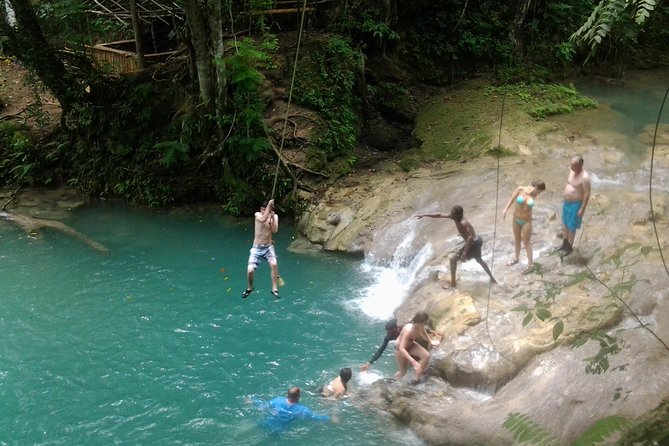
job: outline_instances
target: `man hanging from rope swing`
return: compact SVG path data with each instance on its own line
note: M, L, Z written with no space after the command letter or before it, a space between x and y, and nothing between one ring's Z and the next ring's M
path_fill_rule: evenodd
M278 266L272 240L272 234L278 232L278 217L274 212L274 198L265 203L261 203L260 212L255 212L255 233L253 245L250 252L247 271L248 287L242 294L242 298L247 298L253 291L253 278L255 269L263 258L269 262L271 273L272 289L271 293L275 298L279 299L278 285L283 286L283 281L278 273ZM297 64L303 31L306 6L306 0L303 0L303 4L297 46L291 79L291 84L287 103L281 140L280 146L277 151L277 161L272 192L272 198L276 190L282 149L284 145L289 113L297 70ZM273 144L271 137L269 141Z
M247 298L253 291L254 272L262 259L266 260L270 266L271 274L272 289L271 293L275 298L279 298L278 285L279 279L277 257L274 248L272 238L272 234L277 232L279 227L279 220L278 216L274 211L274 200L272 199L267 202L263 202L260 206L260 211L255 213L254 228L254 238L248 261L247 274L247 288L242 294L242 298Z

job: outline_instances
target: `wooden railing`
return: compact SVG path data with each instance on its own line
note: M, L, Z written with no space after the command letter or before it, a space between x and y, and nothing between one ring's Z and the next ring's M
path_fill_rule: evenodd
M302 12L303 1L297 0L278 0L274 2L272 9L261 10L257 10L251 11L251 15L259 15L282 14L297 13ZM311 2L307 1L307 5L304 9L305 12L311 12L315 11L315 2Z
M117 76L131 74L135 73L139 71L137 56L134 50L135 44L134 40L124 40L115 42L103 43L92 46L86 46L87 50L100 70L112 76ZM166 52L149 54L144 55L145 62L148 64L163 62L169 57L179 52L175 50Z

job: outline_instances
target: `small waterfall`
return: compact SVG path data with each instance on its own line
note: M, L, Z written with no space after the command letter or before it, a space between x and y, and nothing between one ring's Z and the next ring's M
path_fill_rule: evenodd
M404 221L390 228L385 229L383 236L377 237L378 242L370 251L361 267L362 273L370 278L370 284L360 290L359 295L350 301L350 305L372 319L387 320L392 318L394 310L403 302L411 285L417 280L424 270L423 266L433 257L432 243L418 241L417 220L412 218Z

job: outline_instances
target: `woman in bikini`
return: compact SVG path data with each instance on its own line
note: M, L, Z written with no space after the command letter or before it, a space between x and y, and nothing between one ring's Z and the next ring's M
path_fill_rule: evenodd
M396 359L399 369L395 376L399 380L406 375L408 364L411 364L414 368L416 381L420 380L426 371L430 358L430 352L416 341L421 338L430 339L426 330L426 325L428 321L428 317L427 313L420 311L414 315L410 323L405 324L399 335L395 346L396 352Z
M533 268L533 253L531 244L532 224L532 209L536 199L541 192L545 191L545 185L543 181L539 180L534 180L530 186L520 186L516 188L508 202L503 212L503 218L505 218L507 212L513 203L515 203L512 225L515 241L515 256L506 264L510 266L518 263L521 246L521 239L525 246L528 260L528 265L524 272L530 272Z

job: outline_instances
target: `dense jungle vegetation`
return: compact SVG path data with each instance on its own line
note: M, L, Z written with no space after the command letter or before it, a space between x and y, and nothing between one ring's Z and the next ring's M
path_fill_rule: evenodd
M92 11L96 5L86 0L4 0L0 9L0 37L2 57L15 59L32 73L32 87L45 86L57 100L63 113L58 126L36 132L16 120L0 120L0 183L6 186L69 184L93 196L113 197L154 206L216 199L233 215L253 209L262 197L281 196L284 210L298 210L300 191L314 192L318 183L349 172L366 157L362 147L390 151L412 147L410 93L425 86L448 88L461 79L484 75L500 88L527 89L527 97L538 96L537 84L558 83L579 71L613 77L622 76L626 67L650 67L669 64L669 5L657 0L511 0L448 0L440 1L354 0L308 1L309 12L298 14L302 1L293 2L294 14L271 14L265 11L280 8L274 0L221 1L177 0L178 13L170 13L167 23L148 18L125 22ZM109 76L108 67L95 63L85 45L136 38L138 53L176 49L180 52L169 62L152 65L132 76ZM551 89L566 93L550 100L544 114L561 111L564 98L572 95L568 88ZM38 122L43 122L38 94L29 113ZM300 109L295 119L284 119L287 101ZM400 135L383 143L386 134L400 128ZM291 82L300 41L296 80ZM0 91L0 101L12 92ZM298 154L289 160L284 151Z

